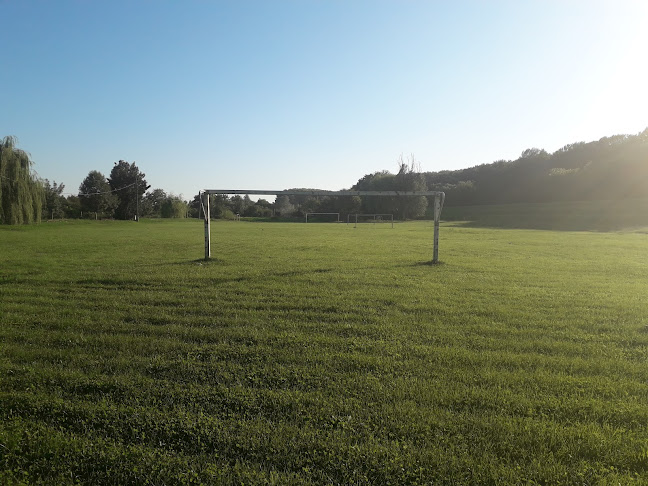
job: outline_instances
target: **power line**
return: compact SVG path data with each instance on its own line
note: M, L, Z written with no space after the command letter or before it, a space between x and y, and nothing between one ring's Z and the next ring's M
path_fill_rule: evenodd
M108 194L123 190L133 186L137 184L137 182L135 182L130 184L114 190L100 192L90 193L61 193L63 194L77 196L81 197L88 196L97 195Z
M76 196L83 197L88 196L108 194L120 191L128 188L133 186L137 184L137 181L127 185L120 188L114 189L107 191L91 193L75 193L65 192L59 193L62 195ZM5 176L0 175L0 179L5 179L9 180L9 178Z

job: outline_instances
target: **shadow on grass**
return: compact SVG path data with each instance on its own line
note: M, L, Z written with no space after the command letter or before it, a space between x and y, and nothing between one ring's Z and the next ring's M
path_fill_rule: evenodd
M331 268L317 268L313 269L296 270L277 272L270 272L259 274L235 276L215 277L209 279L209 282L214 285L226 284L236 282L252 282L262 280L267 280L276 278L297 277L318 274L330 273L334 270ZM206 262L204 260L195 260L190 263L201 265ZM225 263L222 261L213 262L213 260L209 260L206 264L209 265L216 263Z
M212 258L208 259L202 258L198 258L200 259L196 259L188 261L181 261L168 264L175 265L184 265L191 264L200 266L204 265L225 264L226 262L225 260L217 258Z
M446 221L448 226L477 229L500 229L523 230L557 231L564 232L592 232L603 233L610 232L629 231L641 233L648 231L644 228L648 223L642 224L608 224L580 222L563 223L555 222L521 221L517 222L511 221L493 221L475 220L473 221Z
M602 232L631 231L648 226L648 199L620 199L617 200L569 201L545 203L522 203L493 205L450 207L444 208L443 220L448 225L471 228L548 230L553 231L583 231Z
M446 264L444 262L440 261L435 262L431 261L418 261L420 262L416 262L409 264L402 265L400 266L407 267L416 267L420 266L431 267L439 267Z
M511 221L491 221L475 220L473 221L448 221L447 223L455 227L477 229L499 229L522 230L562 231L581 231L604 232L618 231L623 228L600 227L596 228L591 226L580 224L561 225L552 223L528 222L529 221L516 223Z

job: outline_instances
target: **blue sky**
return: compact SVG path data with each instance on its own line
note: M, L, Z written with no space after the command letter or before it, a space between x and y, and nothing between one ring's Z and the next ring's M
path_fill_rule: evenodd
M116 160L136 161L152 186L190 198L203 188L223 189L348 188L365 174L385 169L395 172L398 156L413 154L425 172L461 168L503 159L516 159L525 148L536 147L552 152L568 143L593 140L620 133L637 133L648 127L648 2L615 0L469 1L207 1L60 1L0 0L2 71L0 75L0 136L17 135L20 147L30 152L39 176L66 184L66 192L75 193L88 171L99 170L107 176Z

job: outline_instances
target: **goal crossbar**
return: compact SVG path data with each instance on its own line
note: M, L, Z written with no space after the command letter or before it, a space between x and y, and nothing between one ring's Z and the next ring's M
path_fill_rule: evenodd
M434 197L434 226L433 249L433 263L438 263L439 227L441 212L445 198L445 193L440 191L358 191L352 190L338 191L316 190L262 190L220 189L205 189L200 192L200 199L203 206L205 237L205 260L211 259L210 222L210 216L209 203L210 195L272 195L276 196L285 195L314 196L371 196L386 197L405 196L412 197L419 196Z
M433 196L440 195L445 198L445 193L438 191L362 191L350 190L338 191L316 190L283 190L279 191L275 190L234 190L212 189L205 189L201 191L204 194L237 195L289 195L312 196Z

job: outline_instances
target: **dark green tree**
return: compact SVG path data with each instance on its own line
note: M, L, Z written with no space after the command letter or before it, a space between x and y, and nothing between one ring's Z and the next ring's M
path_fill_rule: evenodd
M44 193L42 184L31 169L32 162L28 153L16 147L16 137L8 136L0 140L0 223L9 224L18 224L40 222Z
M273 204L265 199L261 198L256 201L255 205L265 208L270 209L272 209Z
M192 200L188 204L188 212L190 217L194 218L203 217L201 206L200 194L196 194Z
M139 170L135 163L129 163L121 159L120 161L115 163L108 179L108 182L118 199L118 203L115 209L115 217L118 219L134 219L137 214L139 202L149 187L145 179L145 174Z
M305 198L299 207L301 214L305 214L311 212L315 212L322 211L327 208L322 204L325 203L327 198L326 197L322 198L318 197L310 196Z
M273 213L272 208L272 203L264 199L259 199L254 203L246 207L243 216L248 217L271 217Z
M410 192L427 190L427 183L425 175L420 172L420 168L413 155L406 161L401 154L398 163L399 172L395 175L387 171L381 171L366 175L357 182L353 189L365 191L401 191ZM378 213L391 214L400 219L417 218L424 216L428 203L426 196L401 196L397 197L373 196L362 196L362 212L372 214Z
M163 204L167 199L169 197L166 192L162 189L157 188L153 190L146 193L141 202L140 214L147 216L152 216L161 217L161 209Z
M231 202L227 195L210 195L210 215L212 219L234 219L234 214L231 208Z
M395 175L387 171L383 170L370 174L366 175L357 182L351 189L365 191L390 191L395 190L395 183L394 181ZM360 212L371 214L381 213L384 214L396 214L397 210L396 205L396 199L391 197L377 196L362 196L362 203Z
M246 207L245 211L241 216L248 217L272 217L272 211L271 207L267 207L261 204L255 203Z
M362 200L360 196L354 196L348 197L331 197L325 211L338 212L342 213L342 216L345 217L349 214L360 213L362 205Z
M117 205L117 199L113 192L104 175L98 171L90 171L87 177L84 179L79 188L79 193L80 207L81 211L89 213L95 213L95 217L112 217L114 209Z
M230 209L235 213L233 214L238 214L243 215L248 207L252 206L253 203L247 194L242 197L239 195L234 195L229 199Z
M399 171L394 178L395 190L411 192L427 190L427 183L425 177L421 172L420 167L412 154L408 164L401 155L399 162ZM397 212L402 219L415 218L419 218L425 215L428 202L426 196L406 196L398 198Z
M62 194L65 184L58 184L54 180L51 184L47 178L43 182L44 195L43 208L46 217L64 217L64 210L66 203L65 197Z
M65 200L64 207L64 211L65 217L70 218L80 218L81 214L81 202L79 197L74 195L69 195Z
M162 218L183 218L187 215L188 204L178 196L170 195L161 203L160 213Z

